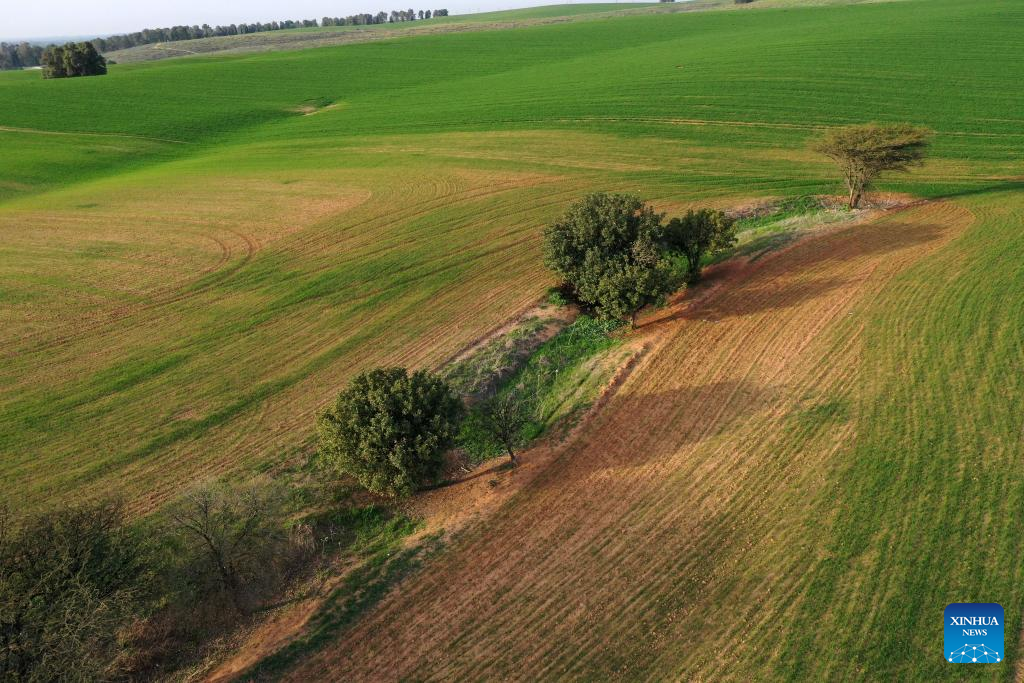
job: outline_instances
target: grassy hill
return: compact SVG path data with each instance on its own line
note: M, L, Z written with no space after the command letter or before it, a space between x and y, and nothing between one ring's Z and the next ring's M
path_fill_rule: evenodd
M239 53L261 51L304 49L440 33L504 29L634 13L648 8L664 11L664 6L657 3L631 2L625 3L592 3L568 5L553 5L510 10L432 18L427 20L359 26L336 26L289 29L267 32L147 44L110 52L107 57L119 63L129 63L220 52ZM704 9L715 6L726 6L723 0L707 0L694 5L693 9Z
M763 263L695 316L651 314L649 355L591 426L495 518L468 530L375 611L293 674L298 681L327 666L332 678L863 679L1011 678L1019 644L1008 636L1007 664L950 673L939 657L942 608L950 601L1002 602L1010 635L1021 630L1020 421L1024 351L1022 104L1024 6L1010 0L910 0L895 3L640 15L494 31L426 35L339 47L117 65L103 78L43 81L34 73L0 73L0 354L0 495L29 509L66 499L125 494L138 512L154 509L199 478L272 469L309 452L313 415L355 371L384 362L434 367L538 299L552 280L540 264L539 229L585 191L635 190L662 209L838 190L831 169L805 146L822 126L867 120L910 121L937 130L931 161L883 187L941 201L815 240Z

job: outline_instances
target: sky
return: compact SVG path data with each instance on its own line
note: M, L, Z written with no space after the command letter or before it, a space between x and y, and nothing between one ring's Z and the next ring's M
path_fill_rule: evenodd
M179 24L190 25L264 22L276 20L317 18L396 9L424 9L447 8L453 14L458 14L570 2L575 0L144 0L51 0L47 2L11 0L0 14L0 39L8 40L53 37L92 37L137 31L149 27L161 27Z

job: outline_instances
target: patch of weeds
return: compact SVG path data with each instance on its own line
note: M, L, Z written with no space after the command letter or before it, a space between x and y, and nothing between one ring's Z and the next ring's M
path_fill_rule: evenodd
M735 256L748 256L753 260L764 254L784 247L798 238L802 231L814 223L829 223L849 217L851 213L845 209L831 207L816 196L807 195L787 199L775 204L757 208L737 218L738 243L736 247L709 260L708 264L722 261Z
M494 387L518 368L536 345L537 338L542 334L550 321L533 318L527 320L520 326L514 330L490 341L467 358L453 364L445 371L444 377L457 393L473 398L492 392Z
M583 315L555 336L538 347L525 364L497 387L494 394L499 397L515 393L528 415L518 440L525 444L541 436L558 421L589 405L603 383L599 377L595 381L593 361L596 357L622 343L611 334L623 324L617 321L604 321ZM459 438L459 444L473 463L478 463L505 452L489 431L477 405L472 409L463 424Z
M417 525L406 518L392 518L392 523L381 526L371 524L364 528L364 536L358 536L353 546L365 558L362 564L351 572L328 597L318 611L310 620L303 635L259 662L239 676L239 680L274 680L299 661L317 652L329 643L333 643L344 630L380 602L394 586L421 566L423 562L442 548L441 533L435 534L412 547L401 549L401 540L416 529Z

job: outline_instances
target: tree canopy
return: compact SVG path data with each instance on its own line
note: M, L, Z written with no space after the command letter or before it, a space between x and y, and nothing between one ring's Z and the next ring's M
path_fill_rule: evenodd
M844 178L848 191L848 205L850 209L857 208L865 191L880 174L887 171L906 171L912 166L922 164L932 134L929 130L907 124L886 125L870 123L831 129L813 144L813 149L836 162Z
M711 209L689 210L685 216L671 219L665 229L663 239L668 250L682 254L687 260L686 280L690 285L701 279L703 258L708 254L720 253L734 245L736 240L735 220L727 216L721 211Z
M670 289L670 267L659 246L662 216L634 195L595 193L574 204L561 219L546 229L544 235L545 264L568 282L580 302L593 307L598 316L607 319L634 319L638 309L662 299Z
M463 404L445 381L425 371L410 373L402 367L383 367L359 374L318 419L319 453L325 463L354 477L368 490L392 496L406 496L437 478L441 474L443 453L454 441L464 409Z
M42 56L43 72L44 78L57 78L102 75L107 74L107 63L105 58L98 53L94 45L89 41L79 43L68 43L62 46L51 46L44 51Z

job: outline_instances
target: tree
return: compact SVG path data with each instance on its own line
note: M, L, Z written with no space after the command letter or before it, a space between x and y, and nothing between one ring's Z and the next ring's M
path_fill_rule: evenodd
M514 390L491 397L480 405L477 413L481 426L490 437L505 450L513 467L517 465L516 451L521 448L525 440L523 432L530 419L529 406L519 390Z
M368 490L393 496L405 496L437 478L441 472L443 452L452 445L465 408L445 380L421 370L410 374L401 367L385 367L358 374L330 408L318 418L319 453L324 462L354 477Z
M69 43L63 46L51 46L45 50L42 56L43 72L43 77L48 79L55 78L102 75L107 73L107 63L104 57L99 54L91 42Z
M205 562L215 581L229 597L239 613L245 615L251 612L251 585L264 573L276 550L285 540L277 521L281 501L273 492L252 486L241 488L230 488L224 485L208 485L199 488L186 495L171 511L170 517L173 529L186 541L186 547L192 546L188 541L197 543L195 555Z
M143 567L141 544L125 523L123 506L115 501L82 506L68 506L52 512L30 517L15 526L6 512L0 509L0 681L105 680L115 677L124 648L118 634L138 612L148 575Z
M845 180L848 191L848 208L853 209L857 208L865 191L880 174L887 171L906 171L912 166L921 164L932 136L929 130L906 124L886 125L870 123L830 129L813 145L813 149L836 162Z
M673 218L666 226L663 239L668 250L682 254L687 260L686 283L693 284L700 280L702 273L702 262L705 255L719 253L733 246L736 242L735 221L720 211L709 209L689 210L686 215L680 218Z
M581 302L594 307L598 315L605 319L631 319L634 326L636 314L643 306L660 301L670 289L669 265L658 246L662 230L661 217L634 195L596 193L588 196L571 207L562 219L546 229L544 235L545 264L568 282Z

